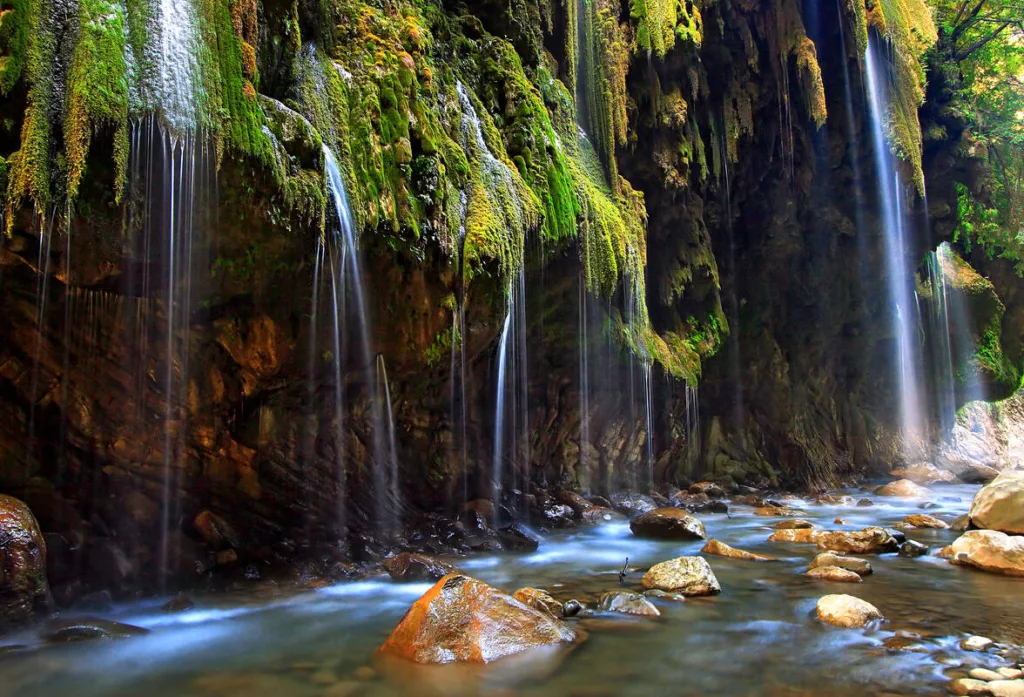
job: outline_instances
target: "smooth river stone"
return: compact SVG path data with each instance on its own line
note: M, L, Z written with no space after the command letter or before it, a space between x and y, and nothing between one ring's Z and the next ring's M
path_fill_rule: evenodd
M650 568L641 581L646 590L660 590L685 596L697 596L717 594L721 592L721 586L707 561L702 557L682 557L657 564Z
M863 579L856 573L837 566L820 566L809 570L804 574L812 578L836 582L853 583L860 583Z
M761 555L734 548L717 540L713 539L708 541L701 550L702 553L731 558L744 560L761 562L776 561L774 557Z
M818 619L831 625L843 628L862 628L872 621L883 619L881 612L874 606L866 601L849 595L835 594L822 597L817 604L816 611Z

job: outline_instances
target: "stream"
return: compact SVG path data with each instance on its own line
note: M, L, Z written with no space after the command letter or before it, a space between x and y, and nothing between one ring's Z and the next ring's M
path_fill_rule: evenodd
M0 638L0 694L21 697L244 697L320 697L413 695L570 696L803 695L944 694L951 670L1008 665L1011 661L994 654L963 651L958 642L974 633L1017 646L1024 643L1024 580L972 571L931 555L913 559L890 555L868 557L876 571L857 585L810 579L801 573L818 551L814 545L768 544L769 526L785 518L758 517L748 506L733 506L728 514L700 514L709 536L738 548L778 557L778 562L762 563L708 556L723 589L722 595L676 602L654 599L663 616L653 620L601 613L578 622L590 638L566 654L546 655L528 665L499 662L486 668L381 664L373 654L408 608L431 584L396 584L385 576L307 591L264 583L242 592L192 596L196 608L172 615L161 610L167 597L117 605L102 617L149 629L148 635L116 640L44 645L38 627ZM546 535L536 553L473 556L453 561L466 573L511 592L523 586L543 587L561 600L576 598L592 606L603 591L639 587L644 568L669 558L697 554L704 542L661 542L635 539L623 518L605 524ZM846 505L820 505L799 498L785 501L820 528L853 530L872 525L890 527L920 509L920 500L882 498L858 489ZM863 631L826 627L813 616L817 598L830 593L849 593L877 605L887 620ZM947 521L967 511L977 486L932 486L934 508L923 511ZM938 550L959 535L951 530L908 529L906 536ZM896 632L911 633L900 649L892 645ZM619 572L628 556L630 569L620 587ZM875 505L858 508L856 500L866 495ZM849 524L834 525L837 515Z

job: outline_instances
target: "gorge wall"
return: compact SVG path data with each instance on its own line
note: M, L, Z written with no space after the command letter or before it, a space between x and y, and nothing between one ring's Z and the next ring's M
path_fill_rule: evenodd
M380 553L381 407L383 372L393 413L400 515L414 546L430 512L453 514L468 500L492 497L495 459L501 460L503 502L522 515L571 488L601 494L702 478L757 486L820 488L891 466L904 457L896 416L894 344L879 207L862 66L868 31L880 31L881 9L852 3L726 0L705 3L523 0L466 4L407 0L195 2L194 65L145 47L169 39L160 2L3 2L2 174L8 234L0 249L0 490L28 501L47 535L54 585L122 590L160 587L165 573L189 583L218 563L246 572L304 558L363 560ZM910 269L953 232L957 182L971 184L972 155L943 104L942 76L934 76L922 114L923 146L900 167L915 235L904 251ZM1019 380L1023 307L1011 270L972 256L982 274L974 285L988 354L966 356L991 399L1010 395ZM324 146L337 155L359 237L372 360L361 354L351 305L342 312L324 300L339 280L326 269L346 253L325 178ZM501 358L510 362L500 447L494 448ZM184 74L198 84L184 99L161 92ZM914 187L921 171L928 184L928 209ZM510 349L502 339L514 296Z

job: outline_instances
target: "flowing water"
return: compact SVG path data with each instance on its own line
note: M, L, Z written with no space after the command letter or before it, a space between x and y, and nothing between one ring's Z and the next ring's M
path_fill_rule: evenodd
M379 421L386 435L386 449L385 458L375 469L377 480L377 518L378 526L384 534L391 535L398 531L401 526L402 498L401 485L392 401L385 360L383 354L378 354L377 359L378 392L381 396L383 408L383 418Z
M870 123L879 193L879 203L883 218L889 299L894 319L894 331L897 341L896 358L901 426L904 442L912 447L923 438L925 429L917 368L920 358L920 348L916 333L916 303L913 298L911 274L904 255L908 246L902 187L896 160L888 146L885 133L890 91L887 63L876 36L871 36L865 58L870 114Z
M503 671L501 662L482 670L378 664L373 652L428 584L401 585L379 577L304 592L268 584L231 595L197 596L195 609L173 615L161 611L162 598L117 607L105 617L152 630L146 637L42 647L35 629L3 638L3 643L30 647L0 654L0 682L10 695L104 697L295 697L433 695L519 695L529 697L564 695L743 695L798 695L943 694L949 664L1001 666L1008 662L993 655L962 652L956 645L967 633L1015 643L1024 642L1024 632L1012 608L1018 607L1022 580L970 571L933 556L911 559L890 555L870 558L876 572L855 585L811 580L802 574L816 550L813 546L766 543L774 519L754 516L749 508L735 506L730 515L704 515L709 536L744 549L777 556L781 561L763 563L708 557L724 591L719 596L657 603L663 617L652 621L605 614L575 624L588 630L590 638L547 672ZM603 591L638 587L645 566L676 556L697 553L703 543L641 541L632 536L625 521L548 536L534 553L469 557L455 561L465 572L509 591L527 585L549 589L556 597L593 603ZM875 499L875 506L816 505L809 501L787 501L823 528L855 529L874 524L891 525L920 510L917 501ZM816 599L828 593L849 593L875 603L887 621L862 631L825 627L813 617ZM967 486L935 486L932 495L939 508L927 512L947 520L967 510L976 488ZM958 535L948 530L912 530L907 535L937 549ZM889 649L881 643L898 631L915 633L918 652ZM361 683L352 676L367 666L377 666L377 675ZM618 574L627 556L631 569L620 587ZM832 524L841 515L850 525Z

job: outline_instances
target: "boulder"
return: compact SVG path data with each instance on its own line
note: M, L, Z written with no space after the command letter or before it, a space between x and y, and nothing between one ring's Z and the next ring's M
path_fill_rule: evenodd
M91 618L83 618L66 621L57 621L49 624L42 630L41 635L44 640L50 643L65 643L101 639L105 640L116 639L121 639L148 634L149 630L139 627L106 620Z
M529 587L525 587L514 592L513 597L524 604L559 619L565 616L565 606L545 591L540 589Z
M967 651L979 652L983 652L994 646L995 642L989 638L976 635L968 637L960 642L960 648Z
M685 596L697 596L717 594L721 592L721 587L708 562L703 557L681 557L657 564L650 568L643 578L642 585L647 590L660 590Z
M880 487L875 490L875 495L910 498L927 498L930 494L929 490L907 479L901 479Z
M782 521L772 524L772 528L777 530L800 529L809 529L814 527L812 522L802 519L792 519L788 520Z
M203 510L193 521L193 527L206 544L214 551L218 551L228 548L237 548L241 546L239 537L232 526L222 518L208 510Z
M950 529L957 532L963 532L969 529L971 523L968 515L964 514L954 519L950 524Z
M818 539L824 534L824 531L809 529L784 529L777 530L768 538L768 542L813 543L817 543Z
M837 531L823 532L817 539L817 543L820 548L843 553L866 554L877 554L894 552L898 551L899 544L896 538L884 529L877 527L870 527L859 531Z
M754 514L756 515L768 517L790 517L798 515L800 512L795 509L783 506L779 507L773 506L765 506L754 509Z
M580 514L581 520L585 523L592 524L596 524L613 520L616 516L614 512L610 509L597 506L593 506Z
M872 621L883 619L881 612L873 605L861 599L848 595L835 594L825 596L818 600L816 611L818 619L830 625L845 628L862 628Z
M899 546L899 556L907 558L914 558L927 555L930 551L928 547L925 545L912 540L906 540Z
M570 507L564 504L553 504L546 506L543 510L543 519L547 525L554 527L571 527L574 523L574 512Z
M929 463L918 463L902 469L892 471L892 475L901 479L908 480L916 484L926 485L938 482L943 483L953 483L957 482L957 476L948 470L937 467Z
M992 692L988 687L988 683L982 680L967 678L959 678L951 681L948 685L949 691L954 695L969 697L992 697Z
M1024 697L1024 680L1000 680L986 683L993 697Z
M970 465L963 471L959 474L959 478L966 483L979 484L985 484L990 482L1000 475L1000 471L993 467L979 463L975 463Z
M818 566L808 570L805 575L813 578L837 582L854 583L861 583L861 576L854 572L837 566Z
M572 643L577 635L567 624L523 603L511 596L485 583L460 574L453 574L444 577L414 603L380 648L380 653L424 664L445 664L457 662L486 663L534 648L559 646Z
M0 625L21 623L29 619L35 610L43 608L48 602L49 594L46 572L46 544L35 518L25 503L10 496L0 495Z
M777 561L774 557L761 555L737 549L730 546L717 540L713 539L707 542L701 550L702 553L725 557L750 561L766 562L767 561Z
M658 508L657 504L648 496L623 492L610 495L611 507L616 511L630 518Z
M381 564L393 580L404 582L433 582L449 574L459 573L457 569L452 565L438 560L426 555L403 552L387 558Z
M704 539L706 535L705 528L701 521L684 510L676 508L659 508L643 514L633 519L630 523L630 528L634 535L641 537L659 539L690 540Z
M718 483L704 481L693 484L689 488L690 494L704 494L710 498L726 498L726 491Z
M646 598L642 595L626 591L611 591L602 595L599 605L600 609L604 611L646 617L660 617L660 611Z
M973 530L965 533L948 547L943 550L941 556L948 557L953 564L973 567L985 571L1013 576L1024 576L1024 537L1007 535L1001 532L989 530Z
M1004 472L977 493L968 514L974 526L982 529L993 530L1016 535L1024 535L1024 469Z
M837 567L850 571L862 576L871 574L873 570L869 562L863 559L838 555L832 552L824 552L817 555L810 563L808 569L812 570L817 568L830 566Z
M905 517L903 523L907 525L919 528L944 529L949 529L949 524L935 517L923 514L913 514Z

